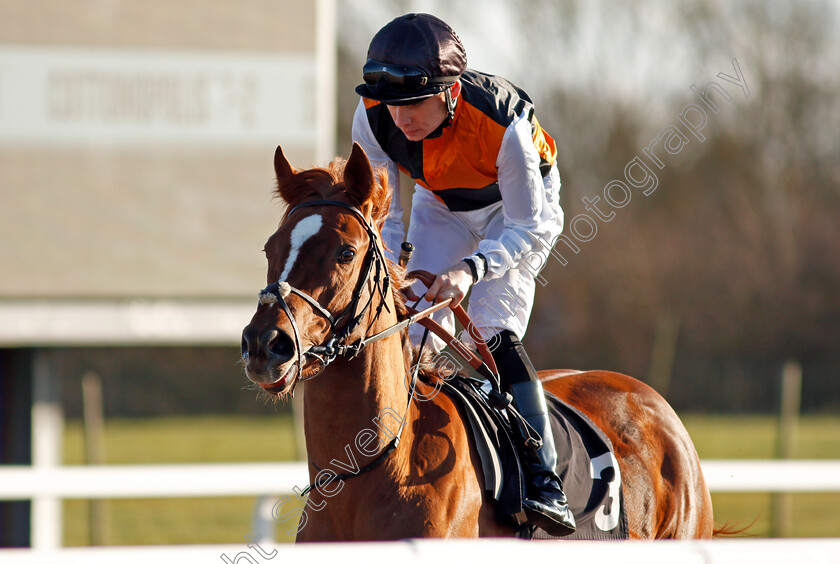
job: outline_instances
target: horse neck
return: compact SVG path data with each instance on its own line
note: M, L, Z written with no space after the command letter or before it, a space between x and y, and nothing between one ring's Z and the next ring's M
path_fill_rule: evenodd
M365 347L353 360L340 360L333 363L319 376L306 384L304 399L306 444L310 461L323 467L333 459L348 461L347 449L353 452L355 458L361 465L375 456L365 455L363 444L374 445L371 432L376 436L381 446L387 445L396 434L406 414L408 391L405 382L406 369L401 337L396 334ZM395 315L383 311L381 317L367 332L373 334L396 323Z

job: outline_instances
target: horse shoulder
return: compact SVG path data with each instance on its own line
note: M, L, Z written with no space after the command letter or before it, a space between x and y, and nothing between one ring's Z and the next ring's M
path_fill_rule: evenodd
M491 501L487 497L482 486L484 479L479 456L459 409L449 396L426 384L419 387L414 409L415 414L412 429L410 459L406 473L406 495L415 495L421 491L418 501L426 506L426 522L434 529L429 536L466 537L476 537L482 535L498 536L505 531L496 524Z

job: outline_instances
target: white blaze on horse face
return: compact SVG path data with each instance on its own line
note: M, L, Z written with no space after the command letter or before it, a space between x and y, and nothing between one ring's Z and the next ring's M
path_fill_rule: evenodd
M302 245L310 238L318 233L323 223L323 218L319 215L312 215L301 220L293 229L291 235L290 248L284 269L277 281L284 281L289 274L295 263Z

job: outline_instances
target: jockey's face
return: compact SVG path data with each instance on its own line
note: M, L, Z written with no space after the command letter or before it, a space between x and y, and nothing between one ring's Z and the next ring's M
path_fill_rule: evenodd
M395 125L403 132L409 141L420 141L436 130L448 116L444 92L414 104L398 106L387 106ZM453 98L457 97L460 91L460 83L456 83L451 92Z

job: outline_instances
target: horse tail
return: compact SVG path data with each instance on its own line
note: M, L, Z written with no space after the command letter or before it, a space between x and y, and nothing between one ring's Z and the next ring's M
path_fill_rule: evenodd
M728 521L719 526L715 526L712 536L715 538L728 537L735 537L756 536L753 534L748 534L746 530L750 529L756 522L754 519L752 522L744 526Z

